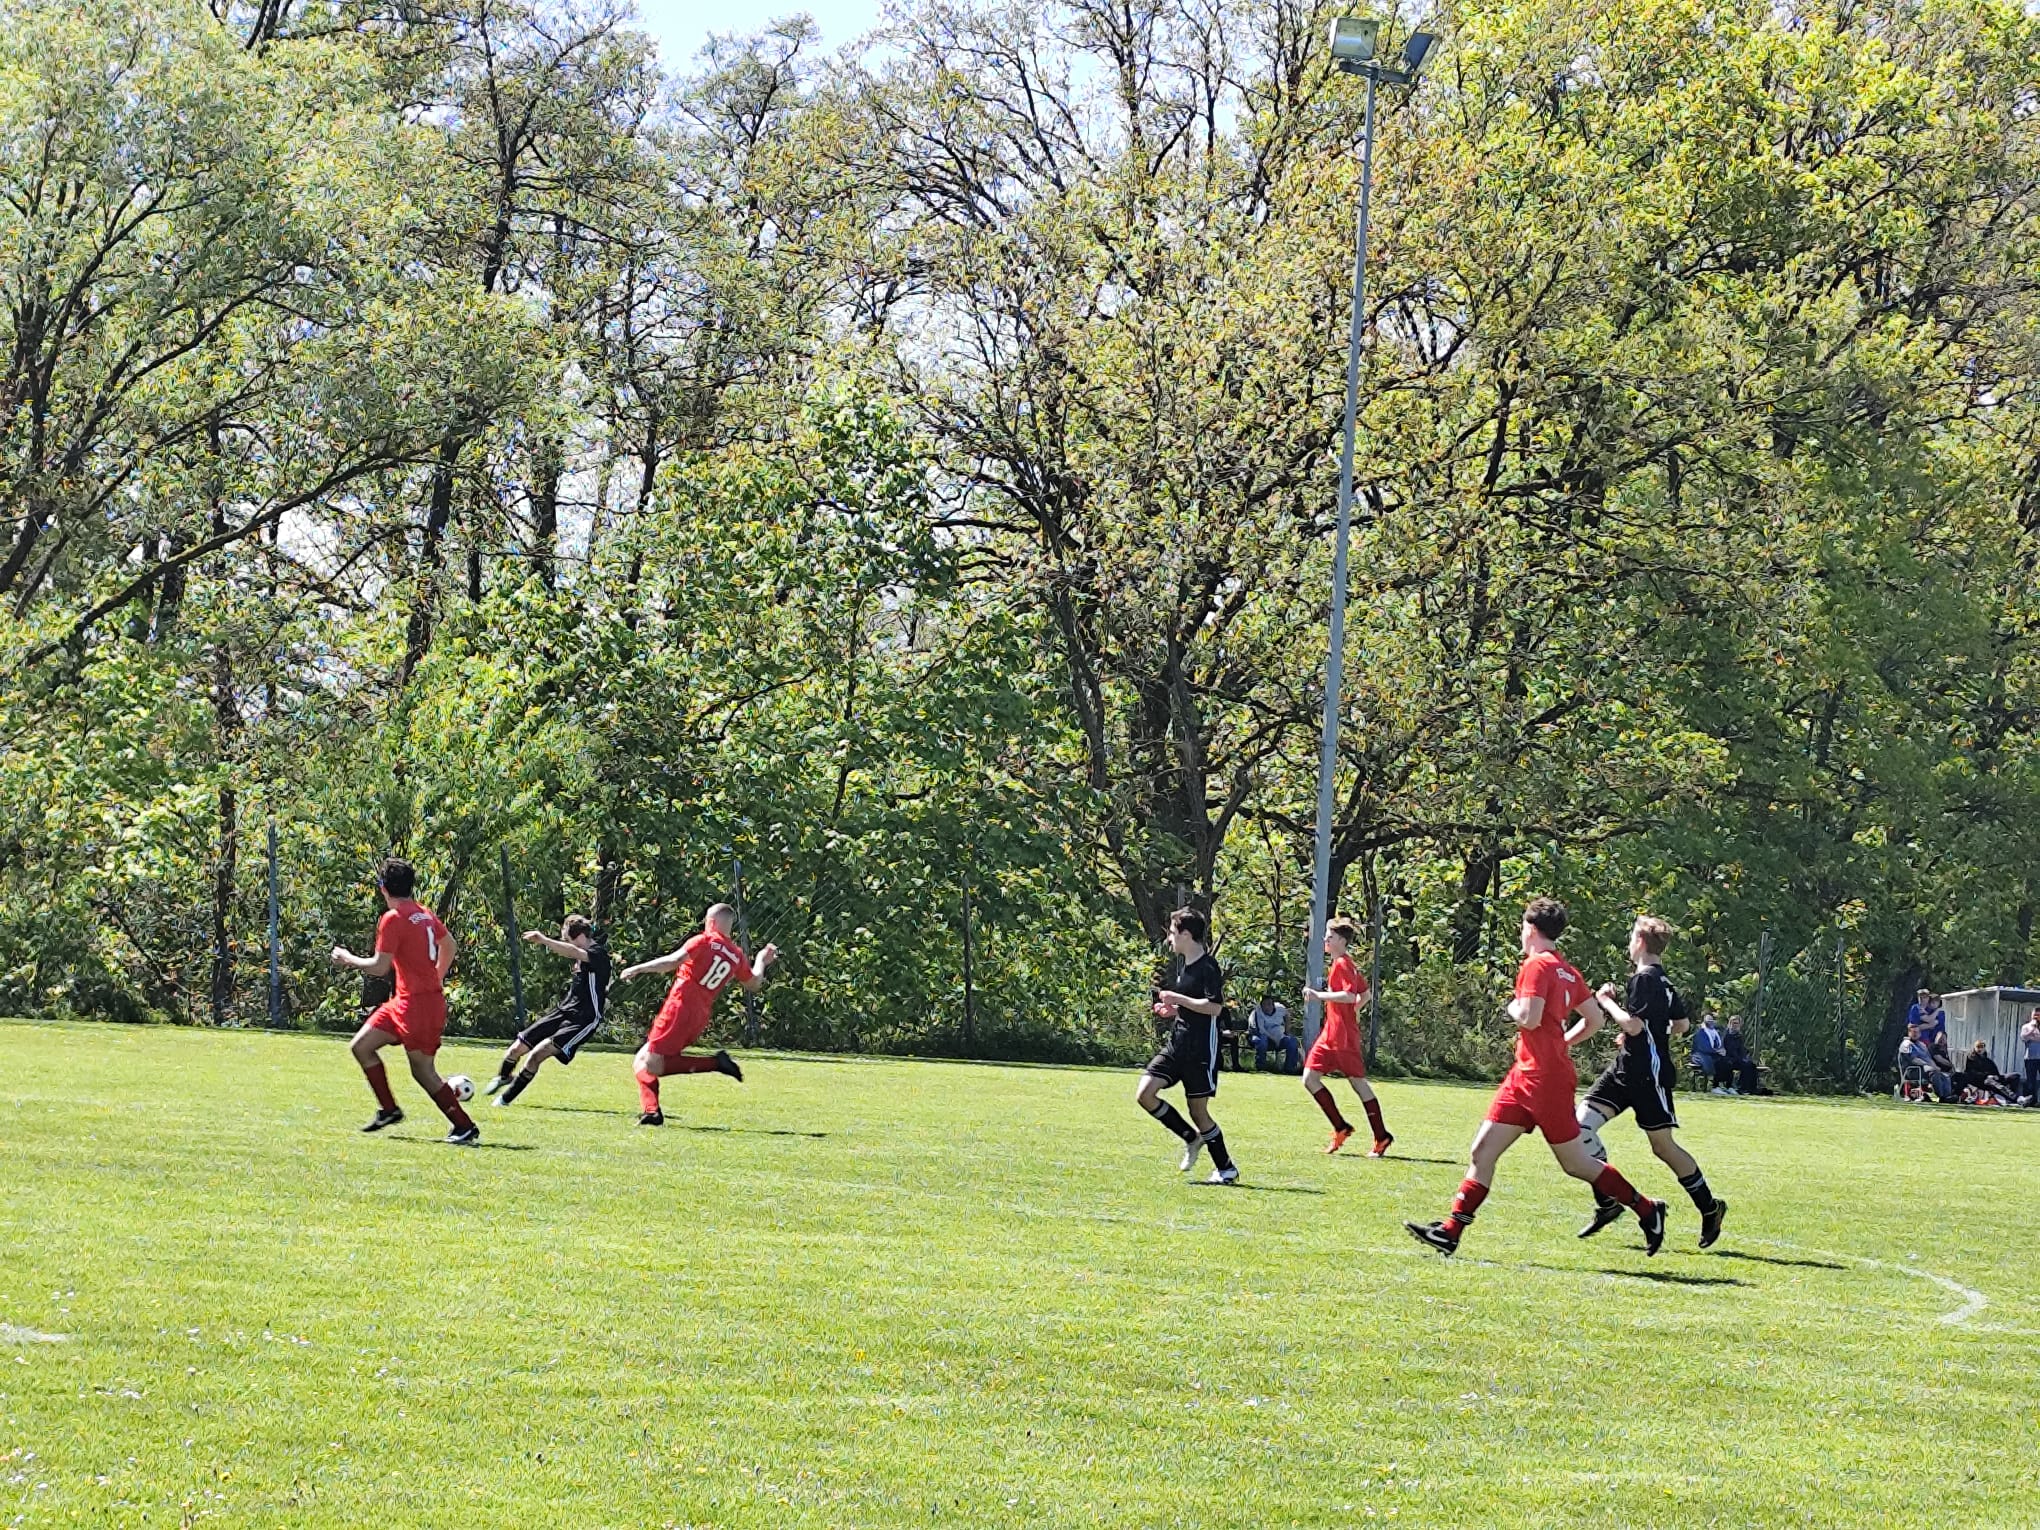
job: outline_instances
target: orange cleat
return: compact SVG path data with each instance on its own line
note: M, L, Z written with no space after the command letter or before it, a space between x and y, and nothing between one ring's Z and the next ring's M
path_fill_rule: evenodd
M1389 1135L1375 1141L1368 1156L1372 1159L1380 1159L1385 1157L1394 1140L1393 1136Z
M1352 1136L1352 1128L1335 1129L1325 1150L1326 1154L1336 1154Z

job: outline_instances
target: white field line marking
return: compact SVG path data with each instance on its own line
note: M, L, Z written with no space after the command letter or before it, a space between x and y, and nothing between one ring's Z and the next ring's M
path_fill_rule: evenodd
M68 1342L68 1335L47 1333L7 1323L0 1323L0 1343L23 1344L39 1343L50 1344Z
M1951 1325L1966 1324L1988 1306L1988 1299L1983 1293L1933 1271L1902 1263L1894 1263L1854 1254L1821 1249L1781 1240L1743 1240L1833 1259L1850 1261L1871 1269L1892 1271L1936 1284L1963 1301L1961 1306L1940 1316L1938 1322Z

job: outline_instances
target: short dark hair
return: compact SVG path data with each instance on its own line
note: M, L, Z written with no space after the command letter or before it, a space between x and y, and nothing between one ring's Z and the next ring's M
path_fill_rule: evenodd
M1206 943L1208 924L1205 914L1193 908L1185 907L1174 911L1170 917L1171 928L1182 930L1201 944Z
M1356 922L1348 916L1339 916L1328 921L1327 928L1328 933L1336 934L1350 945L1360 942L1361 932Z
M412 864L402 858L390 857L383 862L376 875L376 886L393 897L406 898L413 896L416 886L416 871Z
M593 936L594 924L587 916L573 915L566 919L563 926L563 938L571 941L583 935Z
M1565 905L1557 899L1549 897L1539 897L1533 899L1525 906L1523 919L1548 938L1556 940L1568 926L1569 915Z

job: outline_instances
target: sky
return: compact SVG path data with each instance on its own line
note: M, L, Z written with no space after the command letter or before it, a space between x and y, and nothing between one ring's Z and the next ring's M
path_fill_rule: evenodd
M876 26L880 22L881 0L635 0L641 24L659 41L662 62L670 72L686 67L712 32L750 32L791 14L805 12L819 25L825 49L833 50Z

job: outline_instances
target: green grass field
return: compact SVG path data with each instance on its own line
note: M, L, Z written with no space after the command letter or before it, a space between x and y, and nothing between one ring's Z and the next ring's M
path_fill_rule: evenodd
M24 1024L1 1026L0 1523L569 1526L970 1524L1341 1525L1391 1517L1416 1526L2040 1523L2033 1297L2040 1119L1847 1103L1687 1099L1687 1139L1734 1208L1723 1245L1703 1255L1682 1198L1665 1255L1646 1261L1631 1221L1587 1245L1572 1237L1586 1201L1534 1141L1515 1150L1461 1257L1448 1263L1408 1240L1400 1221L1441 1211L1485 1096L1464 1086L1385 1084L1398 1158L1323 1157L1321 1119L1291 1079L1227 1076L1218 1109L1247 1180L1232 1191L1183 1183L1173 1142L1131 1105L1131 1073L755 1055L744 1086L713 1076L668 1081L666 1130L638 1130L626 1056L591 1053L507 1110L481 1109L482 1150L443 1147L438 1116L399 1078L409 1122L381 1138L355 1134L371 1099L338 1039ZM1626 1123L1607 1134L1616 1158L1651 1193L1677 1190ZM460 1047L441 1066L487 1077L492 1053Z

